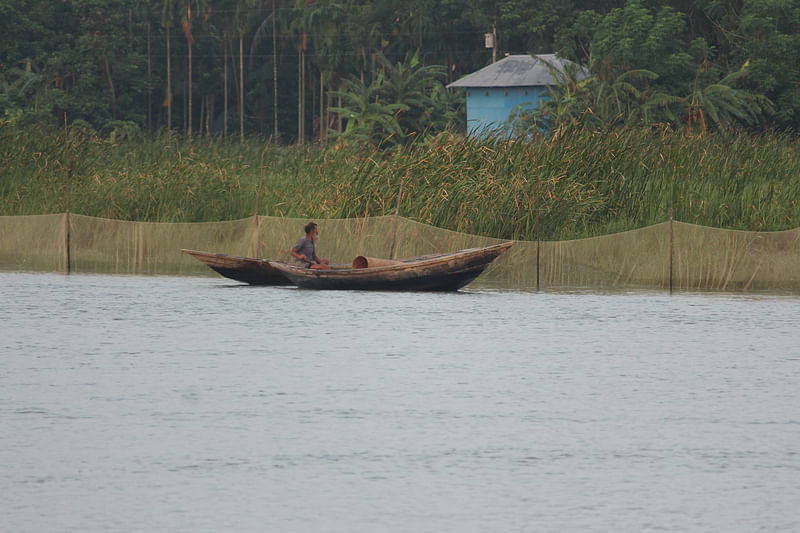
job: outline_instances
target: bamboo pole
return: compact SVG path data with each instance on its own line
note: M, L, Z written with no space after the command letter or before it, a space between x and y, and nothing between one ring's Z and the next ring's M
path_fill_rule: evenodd
M671 295L673 292L673 258L674 242L673 219L673 200L671 199L670 203L669 226L669 290Z
M65 249L66 273L70 275L71 269L71 258L70 241L71 237L70 230L71 179L70 153L69 152L70 147L69 142L69 131L66 111L64 114L65 134L65 162L67 183L66 188L66 202L65 225Z
M256 196L256 203L254 216L255 220L255 225L253 237L248 254L254 257L258 257L258 243L261 242L259 238L260 230L260 219L259 215L260 209L260 200L263 186L264 168L264 161L265 155L271 144L272 140L272 136L271 135L262 152L260 162L260 175L259 184Z
M260 162L260 173L259 184L256 197L255 216L258 217L260 208L260 199L263 185L264 169L264 161L265 155L271 144L272 140L272 136L271 135L262 151Z
M244 77L243 44L243 37L242 32L240 29L239 40L239 65L240 69L239 98L240 129L240 142L244 145Z
M540 210L539 206L540 200L540 175L537 170L537 179L536 202L536 214L535 229L537 241L536 271L536 290L540 291L540 246L541 242L540 235Z
M392 238L389 256L389 259L394 259L395 248L396 242L396 237L399 221L399 215L400 205L402 197L405 178L404 177L401 181L399 189L398 196L394 218L394 222L392 234Z

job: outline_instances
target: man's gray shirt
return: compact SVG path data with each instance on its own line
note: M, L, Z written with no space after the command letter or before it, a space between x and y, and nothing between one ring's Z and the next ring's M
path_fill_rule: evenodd
M304 236L299 239L297 243L293 248L297 253L301 255L305 255L308 263L314 263L315 247L312 241L305 236Z

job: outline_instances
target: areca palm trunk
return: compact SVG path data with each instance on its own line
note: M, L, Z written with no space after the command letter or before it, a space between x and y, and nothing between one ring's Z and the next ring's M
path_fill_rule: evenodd
M298 128L297 141L299 145L302 145L304 141L304 133L303 129L304 117L304 113L303 98L305 89L304 84L304 73L305 51L301 43L300 56L300 60L298 64Z
M274 137L277 143L279 134L278 125L278 96L277 73L277 40L276 5L276 0L273 0L272 5L272 16L273 38L273 111L274 133Z
M167 107L167 128L171 130L172 122L172 102L171 79L171 58L170 35L170 29L168 25L166 35L166 55L167 77L167 93L166 97Z
M112 104L112 118L116 121L116 94L109 63L107 54L104 54L103 58L105 69L106 74L109 85Z
M243 34L240 30L239 39L240 80L239 87L239 104L240 126L240 139L243 144L244 142L244 72L243 49Z
M224 95L223 100L223 138L227 138L228 124L228 34L227 30L224 30L223 35L223 49L224 67L223 90Z
M188 112L188 135L190 139L192 135L193 126L192 119L192 44L191 39L188 43Z
M320 75L319 112L320 126L319 139L323 141L326 137L327 127L327 123L325 119L324 94L324 75L321 69L320 71Z
M146 26L147 30L147 74L148 78L147 89L148 96L147 119L147 130L149 134L152 130L152 62L151 53L150 30L150 22L148 21Z

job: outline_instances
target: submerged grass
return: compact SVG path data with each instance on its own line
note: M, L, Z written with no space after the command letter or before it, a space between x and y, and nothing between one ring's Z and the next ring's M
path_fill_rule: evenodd
M239 219L256 213L264 215L313 218L347 218L394 214L402 184L400 215L439 227L501 238L534 240L538 230L542 239L567 239L619 232L668 220L672 203L676 220L717 227L747 230L782 230L800 226L800 141L786 134L693 136L679 131L626 130L609 133L566 131L547 139L467 138L443 134L388 153L351 146L265 147L264 140L253 139L243 144L210 139L189 140L171 135L113 143L76 130L70 134L71 212L117 219L168 222L191 222ZM66 205L65 133L0 125L0 216L64 212Z

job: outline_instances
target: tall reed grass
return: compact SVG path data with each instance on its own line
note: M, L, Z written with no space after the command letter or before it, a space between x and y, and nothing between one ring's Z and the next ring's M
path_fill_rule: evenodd
M523 239L567 239L619 232L668 220L672 204L675 220L717 227L747 230L782 230L800 226L800 141L787 134L695 136L674 131L626 130L609 133L562 131L548 139L466 138L445 133L390 152L340 145L296 147L267 146L264 140L252 139L245 143L163 136L114 143L75 129L70 134L71 210L80 214L129 220L184 222L227 220L258 214L312 218L347 218L394 214L402 184L400 215L439 227L500 238ZM0 215L43 214L66 210L65 132L16 128L0 124Z

